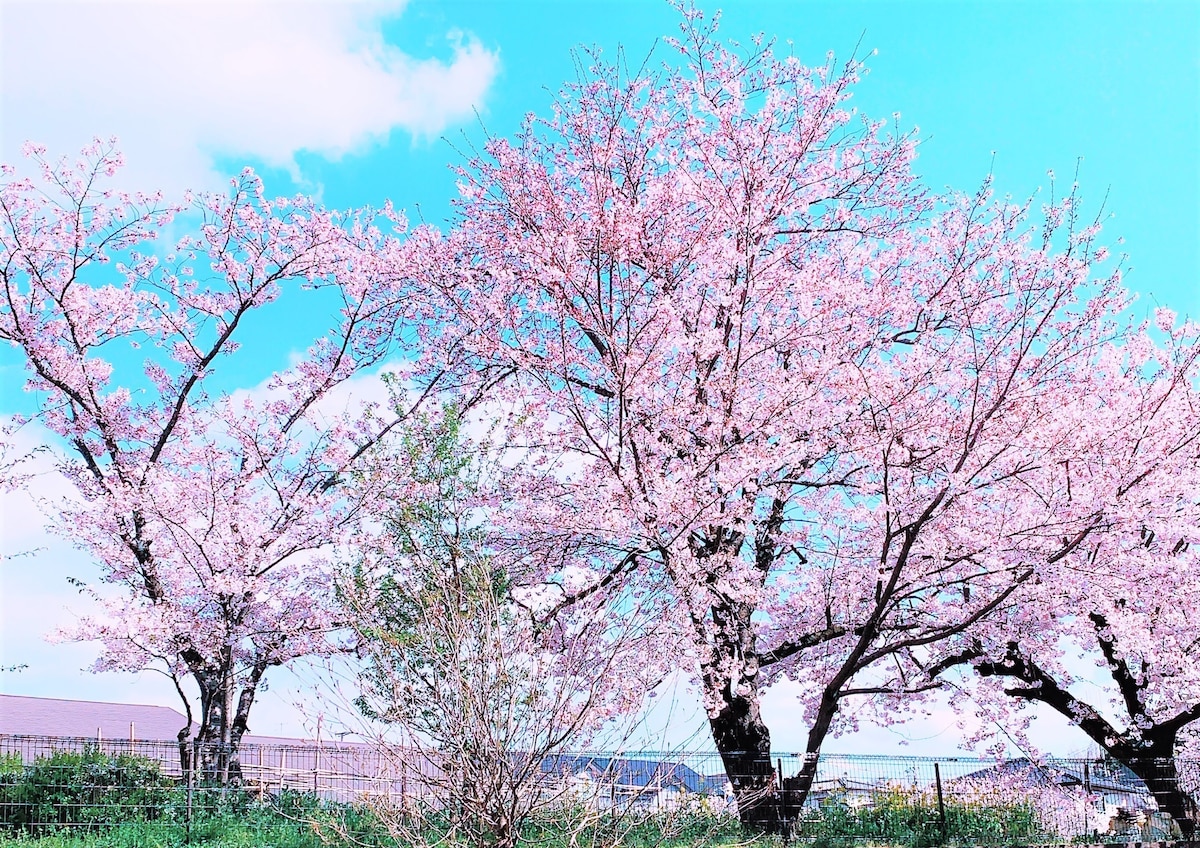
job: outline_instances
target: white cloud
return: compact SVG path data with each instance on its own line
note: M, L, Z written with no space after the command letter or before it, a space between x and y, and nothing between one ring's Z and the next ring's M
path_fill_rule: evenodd
M450 60L410 56L386 42L381 25L401 12L403 0L215 0L145 0L136 3L107 0L2 0L0 126L2 160L15 163L25 139L45 144L53 156L74 153L94 136L117 136L131 166L125 179L142 188L213 187L220 184L213 168L214 156L251 157L296 171L295 155L303 150L334 159L366 148L398 128L420 138L433 136L479 107L498 69L498 56L461 32L447 33Z

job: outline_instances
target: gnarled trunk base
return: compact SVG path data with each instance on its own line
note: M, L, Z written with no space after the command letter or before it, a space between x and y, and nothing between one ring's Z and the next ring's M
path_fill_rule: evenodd
M782 814L779 789L772 761L769 730L762 721L757 703L745 698L731 698L715 717L710 716L710 727L727 776L732 785L742 828L751 834L783 835L785 822Z
M1174 758L1169 757L1129 757L1125 764L1140 778L1145 782L1160 809L1169 815L1179 828L1182 839L1190 842L1195 839L1197 832L1197 822L1200 812L1194 799L1180 787L1177 767Z

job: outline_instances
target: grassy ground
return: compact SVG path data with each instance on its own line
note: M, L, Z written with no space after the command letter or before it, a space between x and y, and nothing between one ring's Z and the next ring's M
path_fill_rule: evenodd
M325 845L308 825L295 825L267 827L227 823L221 826L195 827L189 835L186 829L170 823L150 822L131 822L100 830L78 828L66 829L47 835L0 835L0 845L24 848L171 848L188 845L203 848L317 848Z
M132 821L105 827L75 825L48 832L43 828L32 834L0 829L0 846L27 848L237 848L389 848L397 844L377 820L351 808L325 809L286 809L258 806L228 814L196 816L190 827L178 820ZM674 817L665 832L663 823L652 817L634 822L605 823L596 828L571 831L560 822L549 819L531 823L523 830L522 843L529 848L678 848L726 848L749 845L734 818L706 816ZM422 841L429 844L466 848L465 843L444 841L444 834L434 829ZM338 830L350 832L349 838L339 836L331 824L338 824Z
M0 846L15 848L185 848L334 848L360 848L353 843L342 840L324 841L311 830L277 828L270 831L246 828L229 827L221 830L193 834L190 840L176 828L148 823L131 823L103 831L89 833L78 831L39 836L0 836ZM739 836L716 843L701 839L707 846L745 846L751 844ZM540 843L548 848L583 848L569 844L566 839L559 838ZM650 848L651 842L636 839L620 841L621 848ZM686 848L694 843L674 839L657 842L663 848ZM602 842L593 848L601 848Z

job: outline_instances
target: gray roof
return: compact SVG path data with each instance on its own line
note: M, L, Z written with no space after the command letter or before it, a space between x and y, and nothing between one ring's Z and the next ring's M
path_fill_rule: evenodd
M1023 756L970 773L954 781L972 782L1012 775L1023 780L1027 786L1041 785L1078 786L1088 784L1093 792L1147 794L1149 790L1145 783L1126 766L1111 760L1096 760L1088 763L1088 773L1084 775L1084 762L1079 760L1059 760L1051 759L1040 765Z
M82 738L108 740L177 741L179 732L187 722L185 716L173 709L159 706L48 698L0 694L0 735L21 735ZM309 745L311 741L302 739L247 734L241 740L246 744L289 745Z
M0 694L0 734L96 738L98 734L105 740L129 739L174 741L187 722L182 714L167 707L58 699Z

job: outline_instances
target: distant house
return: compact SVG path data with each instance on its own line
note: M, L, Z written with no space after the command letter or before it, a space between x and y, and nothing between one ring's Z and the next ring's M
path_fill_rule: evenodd
M1088 793L1093 804L1100 808L1112 806L1135 811L1155 809L1156 805L1146 784L1123 764L1108 760L1085 763L1077 760L1052 762L1040 765L1026 758L1017 758L966 775L951 782L951 785L981 785L1003 783L1008 786L1030 790L1055 787L1067 790L1081 789Z
M600 807L619 806L630 804L658 809L674 806L688 797L724 796L726 780L724 775L709 777L701 774L683 763L635 758L588 755L557 755L544 758L540 770L548 777L556 776L573 780L579 792Z
M187 724L185 717L175 710L166 707L46 698L0 694L0 734L14 735L70 737L130 740L177 741L179 730Z
M71 737L105 741L134 740L152 742L177 742L180 730L188 723L185 716L174 709L158 706L49 698L0 694L0 735ZM254 735L248 734L241 739L245 745L312 745L311 741L291 738Z
M877 795L887 787L875 782L871 782L845 777L815 779L803 805L808 808L814 808L830 803L842 803L852 808L865 807L873 804Z

